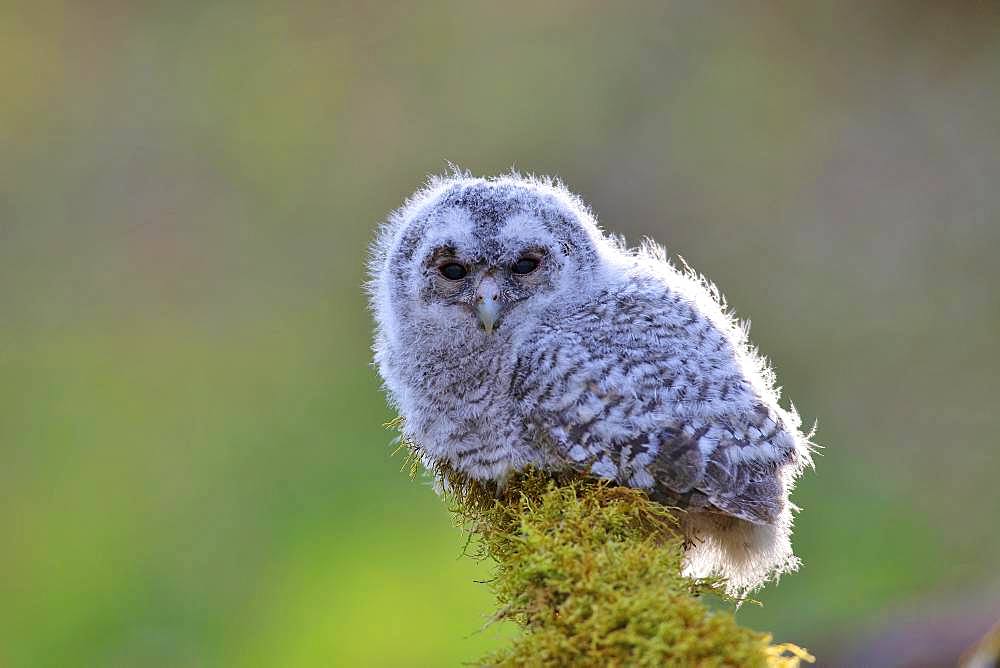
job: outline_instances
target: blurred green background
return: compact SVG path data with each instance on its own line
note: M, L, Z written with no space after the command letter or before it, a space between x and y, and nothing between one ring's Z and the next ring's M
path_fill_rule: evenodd
M775 362L781 382L826 449L800 485L796 546L806 565L739 611L741 622L810 647L831 663L854 652L873 654L887 630L951 610L931 627L976 633L1000 613L1000 391L1000 17L995 3L350 3L4 3L0 13L0 666L130 665L163 666L459 665L504 641L505 629L480 630L491 609L487 567L460 558L463 537L429 488L402 475L381 424L390 418L369 360L370 323L361 289L367 244L381 218L449 160L478 173L519 170L559 175L594 206L604 225L635 241L650 234L717 281L739 314L754 319L753 338Z

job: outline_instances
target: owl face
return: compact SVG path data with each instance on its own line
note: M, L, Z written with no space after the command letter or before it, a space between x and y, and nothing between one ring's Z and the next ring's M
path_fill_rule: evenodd
M383 299L389 303L392 319L401 329L422 332L422 339L433 333L447 341L474 339L480 343L505 338L520 328L536 322L568 291L581 286L598 265L599 245L604 239L586 209L563 190L544 183L514 180L449 179L443 188L429 189L420 200L411 202L396 214L393 237L384 242L385 263L374 283L384 283Z
M468 333L470 327L490 336L510 319L515 320L533 309L524 307L543 300L554 291L560 280L563 263L547 244L536 239L498 238L492 234L492 226L473 232L473 244L462 243L462 239L445 239L443 244L433 248L423 263L421 301L429 307L438 306L452 311L449 317L457 331Z

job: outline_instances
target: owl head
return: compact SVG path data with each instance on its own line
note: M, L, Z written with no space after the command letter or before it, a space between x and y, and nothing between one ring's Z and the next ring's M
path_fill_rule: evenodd
M408 333L451 346L461 341L475 341L478 347L507 339L520 328L534 322L559 300L583 293L603 269L613 242L604 236L586 206L558 182L513 174L484 179L458 173L433 179L389 217L373 247L369 288L380 335L390 343L395 337Z

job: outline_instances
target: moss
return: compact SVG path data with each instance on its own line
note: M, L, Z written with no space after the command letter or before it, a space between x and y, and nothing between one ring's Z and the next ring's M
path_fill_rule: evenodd
M721 666L794 666L813 657L794 645L772 645L770 636L738 626L731 611L708 609L701 595L718 593L718 581L694 581L681 575L684 547L673 513L639 491L573 475L554 478L533 470L516 474L499 490L496 485L469 480L442 467L434 473L444 482L453 514L470 535L471 555L496 562L496 573L490 585L499 602L495 620L512 620L524 630L509 647L480 660L480 666L653 666L676 665Z

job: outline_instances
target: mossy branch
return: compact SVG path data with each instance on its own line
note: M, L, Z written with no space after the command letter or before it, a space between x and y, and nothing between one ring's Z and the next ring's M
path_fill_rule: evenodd
M653 666L676 665L721 666L795 666L814 659L804 650L792 644L772 644L772 636L740 627L730 611L709 609L702 601L702 595L720 595L719 581L698 581L682 576L684 541L671 510L650 500L640 491L574 475L552 476L531 470L516 474L501 488L491 483L472 481L443 466L434 471L459 524L470 532L471 556L495 562L497 572L489 585L497 597L498 609L493 620L512 620L523 630L512 645L478 662L488 666ZM414 462L420 455L412 444L408 444Z

